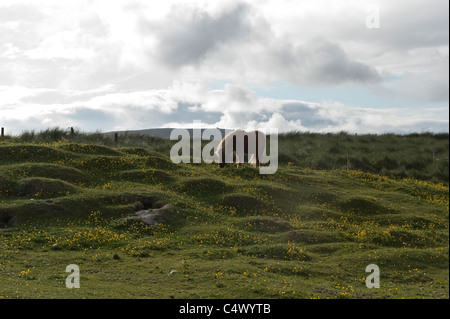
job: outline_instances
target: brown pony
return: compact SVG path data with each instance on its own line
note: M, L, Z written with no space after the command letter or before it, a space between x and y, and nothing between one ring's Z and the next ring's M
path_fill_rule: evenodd
M266 144L266 137L264 133L258 130L247 132L239 129L228 134L223 138L218 147L216 153L219 160L219 167L223 168L228 163L233 163L233 154L236 154L236 161L240 167L244 160L244 154L247 154L249 158L248 162L257 167L261 167L261 160L265 152Z

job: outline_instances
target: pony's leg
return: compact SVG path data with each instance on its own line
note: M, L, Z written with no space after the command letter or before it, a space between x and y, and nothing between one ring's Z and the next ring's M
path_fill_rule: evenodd
M257 151L256 159L257 165L257 167L260 167L264 165L261 162L261 161L264 157L265 149L265 144L264 142L262 148L261 145Z
M255 154L252 154L249 160L249 163L254 166L257 166L258 164L257 158L256 158Z
M257 153L256 155L255 153L255 165L256 167L260 167L261 165L260 158Z
M241 167L242 166L242 162L241 164L240 158L238 154L236 154L236 159L237 167Z
M219 166L220 168L224 168L226 166L225 155L225 150L222 148L219 153L220 153L219 158L220 158L219 162Z

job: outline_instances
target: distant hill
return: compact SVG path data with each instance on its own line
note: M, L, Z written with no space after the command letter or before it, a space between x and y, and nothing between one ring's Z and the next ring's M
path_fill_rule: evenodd
M114 131L103 133L106 135L112 135L116 133L120 135L136 134L139 135L148 135L154 137L158 137L162 138L169 139L171 133L174 128L155 128L151 129L134 130L118 131ZM225 136L225 134L232 131L231 129L219 129L221 132L222 136ZM187 128L188 132L192 136L193 132L193 128ZM203 135L205 128L202 128L201 131Z

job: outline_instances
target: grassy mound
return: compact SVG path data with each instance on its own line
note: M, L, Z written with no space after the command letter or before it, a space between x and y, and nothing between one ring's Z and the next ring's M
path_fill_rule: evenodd
M69 152L52 147L37 145L18 145L14 144L0 147L0 163L4 164L9 163L15 164L16 163L27 163L32 162L37 163L41 162L48 163L53 163L62 161L66 161L77 158L77 156Z
M9 167L3 169L4 174L12 177L16 179L19 177L37 177L59 179L68 182L78 184L86 184L90 182L90 177L84 172L78 169L61 165L44 163L30 163L26 164L22 164L16 165Z
M227 185L223 182L219 180L211 178L193 178L183 181L179 186L180 191L189 195L202 197L220 194L224 193L227 189Z
M104 145L86 144L82 144L69 143L65 144L62 144L57 148L61 149L75 153L86 154L97 155L101 155L120 156L121 154L120 152L109 147L103 146Z
M14 194L16 189L17 189L18 183L15 179L10 176L4 176L0 171L0 197L7 197Z
M79 190L75 186L67 182L60 180L56 179L44 178L27 178L20 181L17 192L19 196L35 198L49 198L63 196L76 193Z
M268 206L267 204L255 197L250 195L245 194L231 193L232 194L227 194L223 196L222 202L223 206L228 207L234 209L235 213L238 215L240 215L264 214L264 213Z
M14 222L14 218L8 211L4 209L0 209L0 229L2 229L13 226Z
M144 170L130 170L119 172L119 176L121 180L142 183L160 183L164 182L167 183L172 181L173 179L172 175L162 170L154 169L148 169Z
M250 248L241 248L238 252L242 253L249 256L261 258L265 258L281 260L289 260L306 261L310 261L311 259L310 253L304 249L291 244L278 244L274 245L270 244L262 244L264 245L254 246Z
M319 231L304 229L306 230L294 230L289 232L287 236L288 240L291 242L310 244L318 244L338 242L341 240L335 233L324 231Z
M246 218L245 221L241 222L243 228L250 231L260 232L267 233L278 233L288 231L294 228L289 222L280 218L275 217L263 216L251 216L253 217Z
M393 213L392 210L379 204L373 200L365 198L361 198L352 198L338 205L339 208L346 213L365 216L369 215L382 214Z

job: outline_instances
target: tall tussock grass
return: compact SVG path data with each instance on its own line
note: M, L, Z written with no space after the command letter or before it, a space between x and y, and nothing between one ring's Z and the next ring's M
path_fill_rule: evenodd
M390 133L382 134L351 134L346 132L332 133L295 132L281 133L278 137L279 148L278 159L279 164L307 168L328 170L337 169L348 169L404 178L414 177L420 179L448 183L449 179L448 159L449 155L449 134L425 132L421 133L411 133L403 135ZM162 138L138 133L121 133L116 141L113 133L106 134L98 131L94 132L84 132L56 127L37 132L33 131L24 131L17 136L4 138L4 140L16 143L34 143L38 144L55 143L74 143L93 144L121 148L141 148L158 152L169 155L171 147L177 142ZM267 139L268 153L270 148L270 140L268 135ZM210 141L201 141L203 146Z
M346 169L357 170L384 175L404 178L413 177L420 179L431 180L448 183L449 177L448 161L449 153L449 133L413 133L402 135L389 133L380 135L374 134L355 135L344 132L331 133L290 132L279 135L279 163L284 164L317 169Z
M99 131L91 132L83 132L79 130L64 129L59 127L53 127L37 132L33 130L29 131L24 131L16 136L5 137L6 140L18 143L26 143L47 144L60 142L103 145L110 147L138 147L149 148L153 150L163 152L168 154L173 143L169 140L138 133L126 133L120 134L118 140L115 140L114 134L107 134Z

